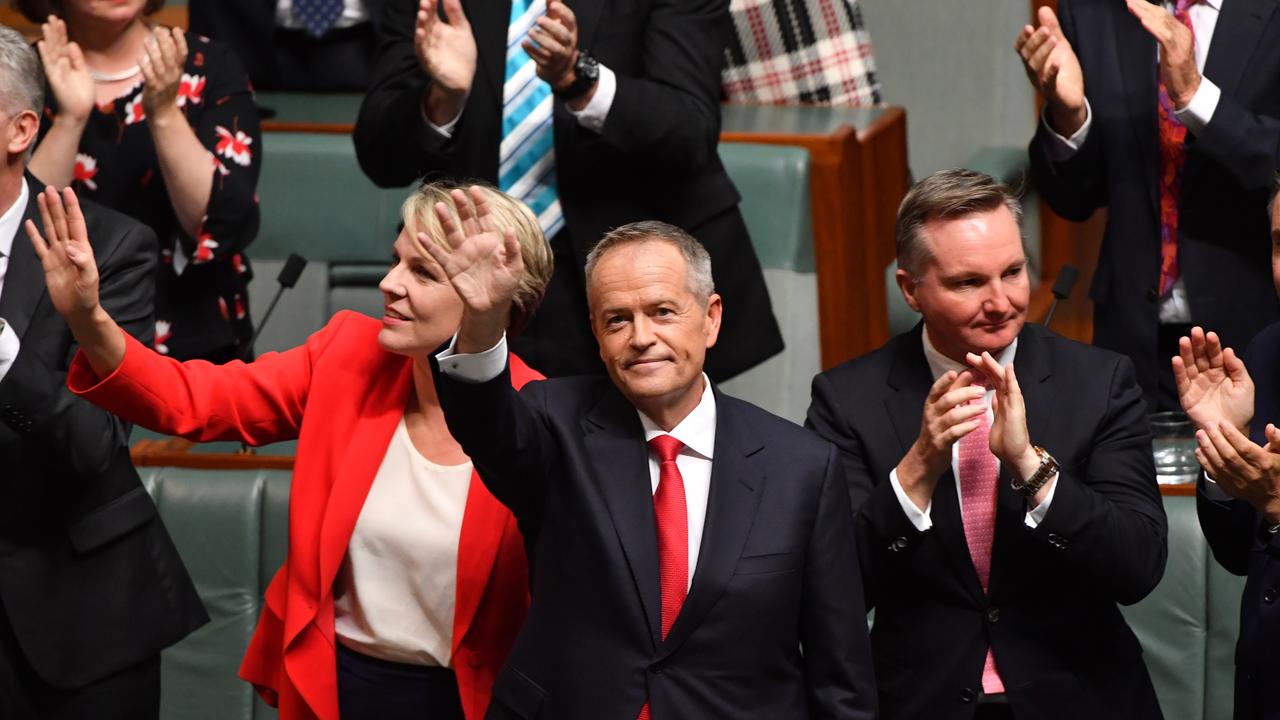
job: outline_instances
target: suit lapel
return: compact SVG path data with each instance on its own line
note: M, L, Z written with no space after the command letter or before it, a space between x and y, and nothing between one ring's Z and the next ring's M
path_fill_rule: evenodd
M13 242L4 281L3 291L0 295L0 314L21 340L25 334L37 306L46 293L43 270L22 226L28 218L40 225L36 197L44 188L32 176L26 175L28 197L22 221Z
M765 479L761 471L749 458L764 448L764 443L736 410L731 399L715 390L717 409L714 452L705 527L690 591L661 649L662 657L672 654L703 620L723 593L731 578L754 520L762 493L758 491Z
M465 9L472 27L477 46L478 70L494 95L500 109L502 105L507 43L507 34L510 23L511 5L510 0L470 0ZM501 21L493 20L501 17Z
M897 392L886 399L886 410L899 441L900 454L905 454L919 436L924 406L933 378L924 354L922 342L923 323L918 323L914 330L900 339L886 383ZM933 494L930 516L944 553L952 564L956 576L974 598L982 598L982 588L968 551L956 486L957 480L948 463L948 468L940 478Z
M1128 105L1127 114L1132 122L1145 175L1151 211L1158 214L1159 171L1158 70L1155 40L1120 3L1107 15L1113 23L1123 95Z
M1028 434L1032 442L1046 443L1050 432L1048 418L1058 404L1055 397L1055 389L1049 382L1052 370L1043 330L1036 326L1027 326L1020 334L1014 364L1027 412ZM989 587L993 593L1001 580L1013 543L1009 540L1025 534L1026 499L1011 487L1012 474L1002 465L998 481L998 502L995 534L992 549L991 571Z
M636 411L610 384L583 421L584 440L597 480L635 584L655 648L659 642L661 602L658 581L658 554L651 480L648 469L648 452L643 439L643 430Z

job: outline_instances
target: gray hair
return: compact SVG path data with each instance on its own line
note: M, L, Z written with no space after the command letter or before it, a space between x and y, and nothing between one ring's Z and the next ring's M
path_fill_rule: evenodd
M923 226L929 221L937 219L953 219L996 209L1002 205L1008 209L1017 224L1021 226L1022 211L1018 195L1013 189L984 173L963 169L951 169L937 172L920 181L910 189L899 206L895 231L897 266L913 276L919 277L925 264L932 259L932 250L924 239Z
M42 68L36 52L19 32L7 26L0 25L0 110L13 115L29 110L40 114L43 107L43 90L44 80Z
M629 223L608 232L593 248L588 255L585 266L585 276L589 287L591 277L601 257L612 250L625 245L648 241L664 242L673 246L680 251L685 261L688 288L704 307L715 291L710 257L704 246L688 233L680 228L664 222L651 220Z

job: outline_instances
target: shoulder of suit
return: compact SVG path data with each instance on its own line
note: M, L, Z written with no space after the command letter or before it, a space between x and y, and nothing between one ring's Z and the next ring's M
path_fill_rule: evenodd
M1115 351L1088 344L1063 336L1038 324L1028 323L1024 328L1021 337L1031 336L1041 343L1050 363L1057 366L1085 363L1112 363L1127 359L1127 356ZM1016 356L1014 361L1015 367L1018 361Z
M1275 363L1280 352L1280 321L1261 329L1250 342L1245 352L1248 357L1256 362Z
M766 445L785 448L798 454L826 453L829 443L816 434L793 422L772 413L749 402L720 392L717 396L717 423L728 413L736 414L738 420L747 424L757 432Z
M913 342L920 345L920 335L914 329L895 336L879 348L854 358L845 361L817 375L838 386L857 385L870 383L883 384L886 374L893 364L895 356L904 343ZM923 349L921 345L919 350L923 355Z
M104 248L114 244L118 239L131 235L140 238L155 238L155 233L150 227L132 217L88 199L78 197L85 221L91 244L98 253Z

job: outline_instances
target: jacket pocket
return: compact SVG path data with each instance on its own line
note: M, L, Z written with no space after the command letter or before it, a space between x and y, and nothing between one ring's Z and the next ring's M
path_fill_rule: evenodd
M522 718L526 720L534 720L538 716L545 699L546 691L526 675L509 663L495 681L492 694L492 703L501 709L491 708L488 718Z
M82 554L88 552L122 536L156 517L157 509L149 494L140 484L133 489L88 513L68 528L69 539L75 551Z
M801 552L785 552L741 557L735 568L735 575L742 575L789 572L798 569L801 564Z

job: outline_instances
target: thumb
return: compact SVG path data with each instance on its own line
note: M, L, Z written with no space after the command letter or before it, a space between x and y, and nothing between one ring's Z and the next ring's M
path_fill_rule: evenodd
M1038 12L1038 19L1041 26L1046 28L1056 37L1062 37L1062 32L1060 24L1053 10L1047 6L1042 6Z
M460 0L444 0L444 7L448 20L448 24L460 28L464 28L469 27L469 22L464 11Z
M69 42L67 46L67 54L72 70L79 71L87 68L82 51L77 42Z

